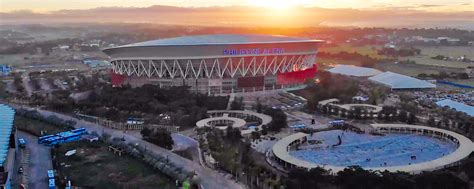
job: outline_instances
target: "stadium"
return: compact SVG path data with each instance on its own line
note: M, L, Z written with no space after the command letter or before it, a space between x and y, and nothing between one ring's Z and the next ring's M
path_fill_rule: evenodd
M293 87L300 85L308 78L313 78L317 70L316 63L316 55L318 47L324 41L303 38L269 35L242 35L221 34L217 35L204 35L180 37L148 41L110 48L102 50L111 57L112 71L112 85L117 86L128 84L134 87L150 84L158 85L162 87L181 86L189 86L191 90L202 93L213 94L222 94L271 90Z

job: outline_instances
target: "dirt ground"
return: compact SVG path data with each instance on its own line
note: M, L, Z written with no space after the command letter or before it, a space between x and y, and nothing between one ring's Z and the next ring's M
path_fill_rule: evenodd
M152 188L175 189L174 182L151 168L143 162L126 155L120 157L107 149L105 144L98 142L94 144L84 141L65 144L56 149L56 153L58 158L63 175L70 179L75 186L86 186L96 188ZM77 149L74 155L67 157L64 155L67 151Z

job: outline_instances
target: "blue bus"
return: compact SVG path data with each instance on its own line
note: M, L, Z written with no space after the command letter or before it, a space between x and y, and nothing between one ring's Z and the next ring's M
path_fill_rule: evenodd
M87 130L84 128L78 128L80 129L76 129L69 131L73 133L86 134Z
M49 179L48 186L49 189L55 189L55 179Z
M44 135L46 136L42 136L38 138L38 143L42 144L43 142L44 144L44 141L50 138L55 137L55 135Z
M50 179L54 179L54 171L53 170L48 170L47 172L49 180Z
M54 135L48 135L40 137L39 137L38 141L40 144L44 144L43 143L49 146L57 145L58 144L70 142L78 140L82 137L81 136L87 133L87 130L84 128L78 128L80 129L75 129L70 131L62 132L59 133Z

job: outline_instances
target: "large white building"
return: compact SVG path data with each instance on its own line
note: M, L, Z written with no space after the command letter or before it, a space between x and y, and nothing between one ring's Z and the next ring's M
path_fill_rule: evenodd
M314 77L316 70L316 55L318 47L324 41L302 38L268 35L203 35L179 37L149 41L105 49L104 52L110 56L113 67L113 74L112 83L116 85L129 84L133 86L140 86L144 84L154 84L162 87L179 86L185 85L198 92L212 94L272 90L301 84L308 78Z

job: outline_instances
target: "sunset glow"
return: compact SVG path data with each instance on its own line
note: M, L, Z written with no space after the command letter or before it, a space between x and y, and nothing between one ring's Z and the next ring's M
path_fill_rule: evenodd
M265 7L277 9L287 9L298 6L305 6L310 5L312 1L310 0L255 0L249 0L249 4L255 6L261 7Z
M293 7L311 7L334 8L346 8L359 9L372 8L376 9L385 8L399 8L432 11L440 11L444 12L449 11L457 12L466 11L472 11L473 5L472 0L385 0L333 0L329 1L325 0L239 0L195 0L191 1L187 0L102 0L44 0L39 3L35 0L0 0L0 12L8 12L22 10L31 10L37 12L41 12L68 9L88 9L100 7L147 7L155 5L186 7L241 6L246 6L263 7L279 9L287 9Z

